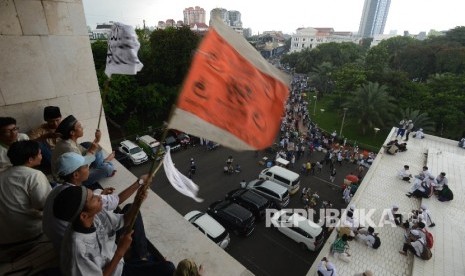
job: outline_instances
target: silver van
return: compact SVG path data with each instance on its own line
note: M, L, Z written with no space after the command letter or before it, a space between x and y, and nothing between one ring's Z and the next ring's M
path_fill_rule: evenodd
M289 203L289 193L287 189L276 183L271 181L257 179L252 181L247 184L246 188L252 190L262 196L272 201L275 208L280 209L286 207Z
M288 189L290 195L295 194L299 190L300 186L300 175L294 172L280 166L273 166L273 167L262 170L259 175L259 179L268 180L272 181L279 184Z

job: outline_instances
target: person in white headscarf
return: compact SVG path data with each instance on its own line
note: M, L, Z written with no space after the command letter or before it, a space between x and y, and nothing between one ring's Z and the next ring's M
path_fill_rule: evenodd
M423 132L423 130L421 127L420 129L416 131L415 135L413 137L417 139L421 139L425 138L425 136Z
M404 165L403 169L399 170L398 173L398 177L402 180L409 182L412 175L409 170L409 166L408 165Z
M337 270L334 264L331 262L325 257L319 262L317 270L319 276L337 276Z
M401 225L403 220L403 218L402 214L397 213L399 209L398 205L394 204L393 204L390 210L390 214L386 214L385 220L389 220L393 222L397 225Z
M420 257L424 249L426 243L425 239L421 237L421 231L419 230L411 230L410 232L409 241L405 242L401 251L398 252L401 254L407 256L407 252L409 251L411 252L418 257Z
M435 225L435 224L432 219L431 216L430 212L425 204L421 204L420 209L420 210L422 213L423 217L425 221L425 224L429 227L434 227Z
M445 172L441 172L436 178L435 180L430 183L433 185L435 191L440 191L442 190L444 185L448 185L448 179L446 178L446 174Z

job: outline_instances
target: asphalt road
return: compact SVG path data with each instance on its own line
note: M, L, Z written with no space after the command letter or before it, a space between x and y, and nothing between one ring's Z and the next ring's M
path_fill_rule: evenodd
M274 157L274 155L260 152L257 158L254 152L236 152L226 148L220 147L212 151L208 151L203 147L198 146L173 153L172 157L176 167L183 173L187 174L190 162L190 158L194 158L197 168L197 172L193 179L200 188L199 197L203 198L205 202L199 203L177 192L169 183L162 168L156 175L151 189L182 215L194 210L206 211L209 205L217 200L224 199L226 193L239 187L239 183L243 179L248 182L257 178L259 173L264 167L257 163L263 156ZM265 227L265 221L259 221L256 226L255 231L248 237L238 237L231 233L231 242L226 251L232 256L256 275L305 275L319 253L301 249L297 243L283 235L278 230ZM337 174L334 184L329 183L329 167L323 167L323 172L314 176L302 176L301 187L311 187L312 191L317 191L320 196L320 200L330 200L335 208L345 208L340 185L343 181L344 176L356 169L356 165L344 163L342 167L336 164ZM241 164L242 173L230 175L223 174L223 168L229 155L233 156L235 164ZM299 170L301 163L309 159L313 162L324 159L323 153L317 152L309 156L296 161L295 172ZM134 166L129 169L137 176L148 172L150 162L138 166ZM288 208L301 208L300 191L292 196Z

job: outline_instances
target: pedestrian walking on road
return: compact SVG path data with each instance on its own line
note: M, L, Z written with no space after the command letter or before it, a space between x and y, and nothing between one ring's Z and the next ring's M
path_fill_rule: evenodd
M190 161L190 174L194 175L196 172L196 166L194 160L194 158L191 158Z
M336 168L333 168L333 169L330 174L330 180L333 184L335 179L336 173Z
M309 175L311 170L311 163L309 160L306 164L306 175Z
M316 164L318 174L319 173L323 172L322 171L322 167L323 168L322 162L317 161Z

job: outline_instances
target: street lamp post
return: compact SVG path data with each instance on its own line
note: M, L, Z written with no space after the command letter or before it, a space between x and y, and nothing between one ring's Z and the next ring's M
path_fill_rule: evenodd
M316 108L317 96L313 96L314 100L314 107L313 114L315 117L316 113Z
M345 119L346 114L346 110L347 112L348 108L343 108L344 112L342 121L341 125L340 134L339 132L340 137L342 137L342 133Z

